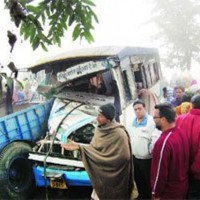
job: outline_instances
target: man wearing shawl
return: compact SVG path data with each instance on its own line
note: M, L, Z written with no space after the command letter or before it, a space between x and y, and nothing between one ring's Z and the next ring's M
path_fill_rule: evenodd
M90 178L93 188L92 198L96 200L97 199L129 199L133 189L132 156L130 142L127 132L123 126L114 120L115 114L115 108L113 104L107 104L99 107L99 113L97 119L98 125L95 133L93 138L89 146L79 144L73 141L68 142L67 144L63 144L62 147L66 149L71 151L76 150L80 150L83 163L86 170Z

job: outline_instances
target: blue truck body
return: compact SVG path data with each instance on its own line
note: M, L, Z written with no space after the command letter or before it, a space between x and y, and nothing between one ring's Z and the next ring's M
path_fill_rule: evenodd
M28 108L0 118L0 151L6 147L6 145L14 141L21 141L21 140L29 142L34 142L46 134L47 129L48 131L47 123L50 112L52 106L53 100L49 100L44 103L32 106Z

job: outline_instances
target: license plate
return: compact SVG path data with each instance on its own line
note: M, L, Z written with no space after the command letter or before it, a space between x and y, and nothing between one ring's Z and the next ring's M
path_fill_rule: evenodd
M64 180L62 179L53 179L55 180L50 180L50 187L52 188L67 189L67 186Z

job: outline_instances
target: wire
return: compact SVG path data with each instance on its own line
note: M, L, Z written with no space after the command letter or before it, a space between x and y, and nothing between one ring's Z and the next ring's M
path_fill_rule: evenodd
M72 109L70 112L68 112L66 116L62 119L57 127L57 130L56 130L52 140L52 142L50 146L49 150L46 155L44 159L44 174L45 188L45 192L46 200L50 199L48 197L48 192L47 181L46 166L46 162L47 158L49 155L53 147L54 142L56 138L56 136L58 132L58 130L61 125L66 118L75 110L85 104L83 103L80 104ZM68 103L67 105L69 105Z

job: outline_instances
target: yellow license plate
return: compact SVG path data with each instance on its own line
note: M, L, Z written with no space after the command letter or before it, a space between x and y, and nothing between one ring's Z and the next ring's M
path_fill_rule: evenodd
M62 179L57 179L53 180L50 180L50 187L52 188L67 189L67 186L64 180Z

